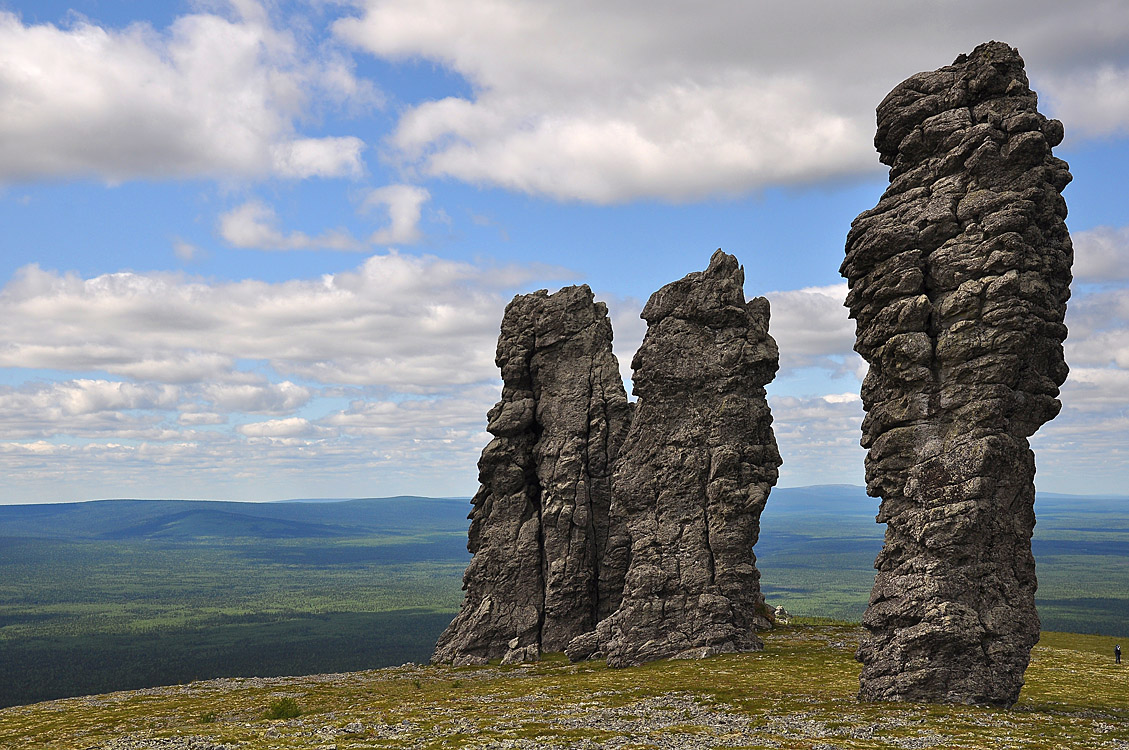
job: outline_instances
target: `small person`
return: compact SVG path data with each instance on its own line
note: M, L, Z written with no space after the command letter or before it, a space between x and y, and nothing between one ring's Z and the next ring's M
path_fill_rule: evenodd
M1114 651L1115 659L1115 664L1121 664L1121 648L1119 644L1116 643Z

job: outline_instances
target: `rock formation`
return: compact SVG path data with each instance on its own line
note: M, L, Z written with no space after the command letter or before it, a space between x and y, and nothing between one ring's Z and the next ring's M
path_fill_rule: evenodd
M890 167L890 185L875 208L860 215L849 230L841 273L850 281L847 304L857 324L856 349L871 366L862 386L868 493L882 498L878 521L888 524L857 658L862 664L860 699L1006 704L1016 701L1040 626L1034 603L1036 580L1030 539L1034 523L1034 457L1026 438L1059 412L1058 389L1067 375L1062 346L1072 253L1061 192L1071 179L1066 163L1050 154L1063 138L1063 125L1039 114L1018 52L1004 43L989 42L938 71L917 74L896 87L878 107L876 145L882 162Z
M574 641L569 656L582 657L598 643L610 666L625 666L661 658L702 657L718 653L757 650L763 647L754 627L768 627L753 550L759 534L759 518L780 464L764 388L778 368L778 348L768 332L769 306L764 297L745 302L742 270L735 258L718 250L705 271L692 273L654 293L641 314L648 324L647 334L633 361L636 410L616 467L613 517L625 519L627 535L613 538L610 549L618 560L627 556L622 547L630 540L630 560L620 608L599 625L597 639L590 634Z
M544 291L518 296L506 307L495 357L503 378L502 398L488 413L488 431L494 436L479 460L480 488L473 500L468 549L474 556L464 575L465 600L459 613L439 639L432 661L459 664L483 663L500 657L506 663L538 659L541 651L563 651L571 638L590 630L619 605L626 560L618 571L604 564L610 521L612 467L630 422L630 408L612 346L612 333L605 304L595 302L588 286L573 286L551 295Z

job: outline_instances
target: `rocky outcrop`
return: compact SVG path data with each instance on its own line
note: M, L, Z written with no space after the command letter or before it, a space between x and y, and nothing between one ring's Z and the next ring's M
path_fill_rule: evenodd
M608 537L622 533L610 528L612 467L630 422L630 409L612 346L612 333L605 304L595 302L588 286L573 286L551 295L544 291L518 296L506 307L495 357L503 378L502 398L488 413L488 431L494 436L479 460L480 488L473 500L468 549L474 556L464 575L465 602L438 642L432 661L462 665L501 659L507 663L538 659L542 651L563 651L573 637L589 631L620 604L626 561L616 570L605 564Z
M744 273L735 258L718 250L705 271L692 273L654 293L641 314L648 324L647 334L633 361L636 411L616 467L613 517L625 519L626 536L614 537L610 549L618 560L628 556L622 546L629 542L629 563L621 607L598 626L598 643L610 666L625 666L661 658L685 658L761 649L755 628L768 626L753 551L759 532L759 518L780 465L764 388L778 370L778 348L768 332L769 304L763 297L746 302L743 291ZM569 656L580 657L594 646L590 636L575 641Z
M890 185L875 208L858 216L849 233L841 272L850 282L847 304L857 324L856 349L871 366L862 386L868 493L882 498L878 521L888 524L884 547L876 562L878 573L864 621L867 633L859 648L862 699L930 701L1010 705L1017 699L1040 626L1034 603L1036 580L1030 541L1034 523L1034 457L1026 438L1059 412L1058 389L1067 375L1062 346L1072 253L1061 192L1071 179L1066 163L1050 154L1063 137L1062 124L1039 115L1019 54L1005 43L989 42L938 71L917 74L896 87L878 107L876 146L890 173Z

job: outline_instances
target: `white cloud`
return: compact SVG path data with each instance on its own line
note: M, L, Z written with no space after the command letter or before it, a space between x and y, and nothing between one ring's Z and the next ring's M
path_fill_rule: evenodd
M1104 368L1110 366L1129 370L1129 289L1122 288L1088 294L1077 294L1069 301L1065 323L1070 331L1064 346L1067 363L1073 368L1082 367Z
M274 145L271 149L273 171L280 176L296 178L318 177L359 176L364 170L359 156L364 147L363 141L356 137L323 137L298 139Z
M847 291L847 283L821 287L814 287L788 291L770 292L765 295L770 301L770 332L777 342L781 360L781 375L792 369L808 367L823 367L835 373L857 372L861 365L861 359L853 351L855 327L844 304Z
M206 383L200 389L200 394L203 401L223 412L282 414L291 412L306 405L314 395L313 389L297 385L289 381L276 383L256 384Z
M185 241L178 239L173 242L174 253L177 258L185 262L191 262L200 258L201 254L200 249Z
M222 414L211 412L196 412L186 411L178 416L178 422L183 425L190 426L219 425L227 423L228 417Z
M248 383L238 364L242 360L258 361L281 377L422 392L496 379L493 357L499 322L510 290L536 276L552 277L555 270L542 267L481 267L459 262L391 253L371 257L354 270L311 279L269 283L253 281L211 283L174 274L116 273L87 279L26 266L0 292L0 366L100 372L163 383ZM265 403L274 403L279 388L290 388L289 396L305 397L300 387L281 383Z
M1072 238L1075 251L1075 262L1072 270L1076 280L1104 283L1129 280L1129 227L1114 228L1107 226L1100 226L1087 230L1073 233Z
M240 425L235 428L238 432L248 437L259 438L288 438L312 436L318 434L318 429L305 418L293 417L283 419Z
M203 176L352 176L363 172L360 156L363 143L356 137L308 137L296 132L295 124L307 115L312 95L370 97L364 84L354 82L351 70L338 58L322 63L306 54L292 33L272 27L262 4L239 0L226 15L203 13L181 16L163 31L140 22L122 30L104 28L82 20L64 29L49 24L26 25L13 13L0 12L0 181L91 176L111 181L135 178Z
M222 238L233 247L272 250L299 250L326 249L350 251L365 251L376 245L411 244L421 240L422 234L419 225L423 205L431 196L426 189L410 185L394 184L371 190L361 204L360 213L376 211L387 216L387 226L371 234L366 241L359 240L345 229L329 230L313 236L300 231L284 232L278 227L278 218L273 208L259 200L250 200L220 216L218 229Z
M389 141L394 155L426 175L444 176L554 197L606 203L643 198L682 200L880 170L873 153L874 107L893 86L916 71L937 69L981 42L1001 38L1021 49L1036 88L1045 83L1052 114L1068 121L1068 135L1121 131L1129 121L1126 74L1129 69L1129 6L1097 0L1067 4L1045 0L1011 0L986 5L976 0L955 0L940 14L932 6L881 2L748 3L707 6L661 1L642 6L629 0L583 2L503 0L469 3L458 0L358 0L359 15L337 21L333 30L344 42L391 61L429 59L465 77L474 94L420 103L406 109Z
M123 435L145 435L152 439L167 439L160 430L153 431L161 419L150 412L176 407L181 391L174 386L85 379L52 383L31 383L18 388L8 386L0 387L0 431L8 438L43 438L62 433L78 436Z
M798 484L841 483L847 482L863 484L863 459L865 452L859 444L863 414L861 402L858 398L844 398L840 393L803 398L791 396L770 395L769 400L773 415L773 428L784 464L780 468L780 486L793 486Z
M235 247L274 250L293 250L326 249L359 251L366 248L345 230L331 230L316 236L297 231L284 234L277 226L277 217L273 209L261 201L251 200L220 216L219 231L224 240Z
M1052 74L1046 77L1046 94L1056 112L1062 112L1069 120L1070 126L1081 134L1089 136L1122 135L1129 133L1129 66L1104 63L1092 68Z
M414 186L399 184L375 189L370 192L364 202L365 209L381 208L387 212L389 222L388 226L373 233L368 240L373 244L408 244L416 242L422 237L419 228L422 206L431 196L426 189Z

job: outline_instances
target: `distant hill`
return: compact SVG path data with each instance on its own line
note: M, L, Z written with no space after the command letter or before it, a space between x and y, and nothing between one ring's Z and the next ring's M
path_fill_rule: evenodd
M469 501L464 499L438 499L410 496L335 501L296 501L280 503L122 499L74 503L0 506L0 536L69 539L192 539L226 537L273 538L316 538L360 536L376 533L387 535L466 530Z
M265 503L214 501L122 499L72 503L25 505L0 505L0 536L70 539L153 539L182 540L212 538L334 538L378 533L382 535L466 532L470 499L396 496L380 498L344 499L300 499ZM773 489L762 518L762 542L797 532L809 536L825 525L819 536L881 538L883 527L874 522L880 500L867 496L864 487L843 484L780 488ZM1070 517L1095 519L1102 516L1129 514L1129 496L1102 495L1096 496L1038 493L1036 514L1042 521L1065 522Z

